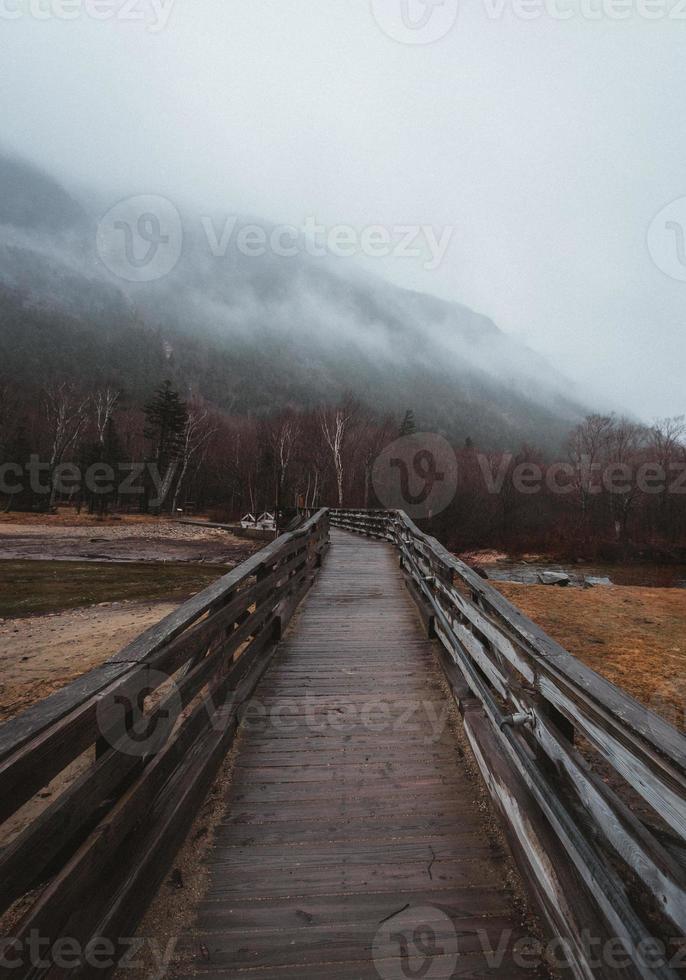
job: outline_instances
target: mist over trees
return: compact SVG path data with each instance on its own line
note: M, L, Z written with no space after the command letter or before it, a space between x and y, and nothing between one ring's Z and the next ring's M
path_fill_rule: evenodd
M153 388L169 377L176 389L225 414L264 416L291 408L310 409L339 403L348 392L383 415L400 416L410 408L422 425L462 442L469 435L482 445L501 449L528 439L548 449L558 445L570 426L585 415L587 401L570 380L557 374L549 363L483 315L460 304L399 287L330 255L317 259L303 250L287 260L269 251L260 256L245 254L232 238L218 253L207 235L208 215L183 210L183 250L173 271L148 283L129 282L106 267L97 248L99 222L109 199L66 190L58 181L24 161L6 159L0 150L0 182L9 192L0 202L0 371L32 390L59 381L120 391L129 404L144 404ZM220 213L212 218L215 232L231 217ZM267 234L269 221L259 221Z
M454 549L490 547L589 555L676 554L684 545L684 492L679 467L686 465L683 420L670 419L648 426L610 415L590 415L568 380L554 373L547 362L474 310L299 254L287 263L269 253L258 260L231 248L218 260L198 232L200 215L185 214L184 251L174 272L142 289L108 273L95 250L98 210L28 163L0 156L0 182L12 191L0 204L0 465L3 475L0 508L50 511L61 502L99 514L115 511L202 512L227 520L266 510L320 506L376 506L374 462L393 441L425 430L442 435L454 449L459 478L450 504L424 525Z

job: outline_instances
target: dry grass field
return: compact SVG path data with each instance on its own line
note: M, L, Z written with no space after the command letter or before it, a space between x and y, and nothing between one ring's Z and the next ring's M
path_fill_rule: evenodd
M621 586L597 586L591 589L565 588L499 582L494 584L503 594L571 653L678 727L686 731L686 590Z

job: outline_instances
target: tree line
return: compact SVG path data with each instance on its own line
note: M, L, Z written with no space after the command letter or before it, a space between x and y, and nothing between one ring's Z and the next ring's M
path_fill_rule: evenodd
M353 397L304 409L284 409L267 416L227 414L198 397L183 397L168 380L153 391L145 404L131 404L118 390L107 386L88 391L66 382L49 385L30 397L8 380L0 385L0 507L5 510L52 512L61 503L91 512L206 513L216 519L233 521L245 514L277 509L285 515L298 509L325 506L374 507L384 504L375 496L374 465L381 452L416 431L418 424L410 408L402 418L379 414ZM612 415L590 415L573 429L556 459L527 444L511 452L491 452L468 437L453 449L457 462L457 479L451 501L439 514L428 513L422 525L456 550L491 547L515 552L526 550L610 557L639 553L683 557L686 540L686 425L682 416L647 425Z

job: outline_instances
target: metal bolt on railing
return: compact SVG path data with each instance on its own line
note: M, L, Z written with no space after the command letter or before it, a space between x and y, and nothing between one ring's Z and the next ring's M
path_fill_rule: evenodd
M535 714L532 709L524 711L517 712L507 716L501 721L500 726L501 730L507 727L519 728L526 726L534 727L535 723Z

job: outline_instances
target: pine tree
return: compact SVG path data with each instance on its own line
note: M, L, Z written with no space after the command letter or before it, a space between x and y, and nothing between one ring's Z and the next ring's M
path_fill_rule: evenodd
M145 407L146 425L144 429L144 436L152 444L152 457L162 469L171 462L179 457L182 446L182 438L188 418L187 406L181 399L178 392L173 389L170 381L166 380L157 390L154 397Z
M412 409L407 409L404 416L402 424L399 431L399 437L414 434L417 430L414 413Z
M144 428L144 437L151 442L152 452L150 462L156 464L158 472L163 481L162 499L154 503L154 510L158 513L171 487L177 462L182 455L184 434L188 419L188 410L185 402L181 400L178 392L173 389L170 381L166 380L162 386L158 388L153 399L145 407L146 424ZM146 472L142 508L147 512L151 499L150 472Z

